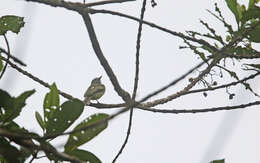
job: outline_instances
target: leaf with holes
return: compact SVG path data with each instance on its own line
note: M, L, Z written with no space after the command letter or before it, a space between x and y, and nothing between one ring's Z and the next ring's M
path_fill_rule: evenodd
M24 27L25 21L24 23L24 19L23 17L19 17L14 15L8 15L0 17L0 35L2 35L6 34L7 31L11 31L17 34L19 33L21 28Z
M87 161L89 163L102 163L99 158L98 158L92 153L88 151L77 149L75 149L66 153L72 156L76 157L81 160L83 161Z
M46 123L46 132L47 134L52 133L59 133L64 132L67 128L71 126L76 119L80 116L83 111L84 105L84 103L77 99L72 99L74 100L67 101L62 104L59 108L55 110L51 116L49 116L48 120Z
M92 139L105 129L108 125L107 121L102 123L102 121L109 117L109 115L101 113L97 114L92 115L78 125L76 126L74 130L79 130L82 128L88 128L72 134L71 133L68 140L65 146L65 151L67 152L71 151L75 149L79 146L83 144L84 144ZM90 125L94 125L92 124L96 124L98 125L90 126ZM97 123L100 122L100 124ZM90 127L88 127L89 125Z
M54 112L55 110L59 108L59 102L60 104L59 99L58 90L55 83L53 83L50 87L50 92L45 95L44 104L43 103L44 111L44 121L46 124L48 120Z

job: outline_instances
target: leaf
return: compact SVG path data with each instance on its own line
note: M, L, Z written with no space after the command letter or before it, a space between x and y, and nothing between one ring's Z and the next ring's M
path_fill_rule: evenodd
M45 130L45 124L40 114L36 111L35 114L36 119L38 123L43 130L44 132Z
M72 156L74 156L83 161L87 161L89 163L102 163L99 158L98 158L92 153L88 151L77 149L73 149L75 150L69 151L66 153Z
M236 0L225 0L227 4L228 7L234 15L236 19L237 24L239 24L239 13L237 9L238 4L239 5Z
M253 6L251 7L247 10L246 10L242 16L241 21L243 24L247 22L249 20L260 18L260 8L256 6Z
M18 149L10 144L7 140L2 137L0 137L0 156L2 156L7 163L22 163L24 160L24 158L22 158L22 155Z
M260 26L257 26L253 31L249 32L249 40L253 42L260 43Z
M51 116L48 117L48 121L46 123L46 132L47 134L52 133L60 133L64 131L73 124L74 121L80 116L83 111L84 105L84 103L77 99L72 99L74 100L67 101L62 104L59 108L55 110Z
M3 111L3 110L1 110L3 114L1 114L0 116L1 120L0 121L5 122L9 122L16 118L20 113L22 109L25 105L25 103L26 99L32 95L35 91L35 90L26 91L16 98L11 97L7 92L1 90L0 93L0 106L3 107L4 110L4 114Z
M2 35L6 34L7 31L11 31L17 34L19 33L21 28L24 27L25 21L24 23L24 18L22 17L20 17L12 15L8 15L0 17L0 35Z
M223 160L216 160L209 162L212 163L225 163L225 159L221 159Z
M54 112L55 110L59 108L59 99L58 90L55 83L53 83L50 87L50 92L45 95L44 104L43 103L44 111L44 121L46 124L48 120Z
M106 128L108 124L107 122L100 124L92 127L88 129L77 132L70 135L68 140L65 146L65 150L66 152L71 151L75 149L79 146L83 144L84 144L92 139L96 136ZM109 117L109 115L101 113L97 114L92 115L85 120L80 123L80 124L76 126L74 130L77 130L88 126L92 124L96 123L105 119Z

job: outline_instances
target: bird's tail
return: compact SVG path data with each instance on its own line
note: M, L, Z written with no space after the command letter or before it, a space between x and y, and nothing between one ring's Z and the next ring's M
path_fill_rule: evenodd
M84 101L85 105L89 105L90 104L90 100L92 100L88 97L85 97Z

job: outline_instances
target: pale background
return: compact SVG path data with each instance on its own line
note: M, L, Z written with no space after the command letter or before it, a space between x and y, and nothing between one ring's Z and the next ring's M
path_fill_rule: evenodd
M258 163L260 159L259 153L260 149L259 111L256 106L244 110L226 111L198 114L164 114L147 112L138 110L134 111L132 131L127 145L117 163L155 163L162 162L185 163L206 163L212 160L225 158L227 163ZM55 8L40 4L18 0L0 0L0 16L12 14L25 17L25 26L19 35L8 33L12 53L27 64L26 70L49 83L55 82L60 89L78 98L82 98L85 91L94 77L103 75L102 82L107 86L107 91L100 101L104 103L118 103L122 102L115 92L109 80L94 54L82 18L77 13L60 8ZM140 82L137 97L139 99L170 82L199 62L190 50L179 50L178 47L183 44L182 40L171 35L145 25L143 27L140 57ZM91 16L103 51L124 89L132 92L134 79L136 35L138 23L127 19L109 15L96 14ZM193 30L203 32L207 32L199 23L199 18L208 22L222 34L226 31L218 21L207 13L206 9L214 10L214 2L217 2L227 20L235 25L235 21L232 13L227 8L224 1L161 1L157 0L158 6L153 9L148 1L144 19L175 31ZM7 90L14 96L32 88L36 89L36 93L27 100L27 106L16 121L31 131L41 133L41 130L34 116L35 111L43 113L43 99L48 90L39 84L24 76L8 66L7 72L0 84L0 88ZM129 113L125 113L109 123L109 127L97 137L82 147L96 154L104 163L110 163L121 147L126 135ZM202 94L190 95L181 98L157 108L173 108L177 109L200 108L248 103L257 99L242 87L230 88L231 93L237 93L233 100L229 100L225 90L208 93L208 97L204 98ZM141 5L141 1L100 7L122 12L139 17ZM74 125L95 112L113 113L115 110L108 111L85 107L85 112ZM158 96L152 99L163 97L183 88L188 79ZM250 82L255 90L259 93L259 76L255 82ZM54 141L54 144L60 147L65 143L67 136L59 141ZM1 39L1 47L6 47L2 39ZM34 161L44 163L46 159ZM240 77L247 76L244 71ZM61 102L66 101L61 96ZM231 78L227 77L226 82Z

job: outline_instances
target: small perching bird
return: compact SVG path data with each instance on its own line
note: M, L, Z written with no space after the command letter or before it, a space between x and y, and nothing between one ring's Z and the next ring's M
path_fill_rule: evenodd
M104 95L105 91L105 87L101 82L101 80L102 76L96 78L94 78L91 83L91 84L87 90L84 95L84 103L87 105L89 105L91 100L96 100L98 103L98 99L102 97Z

